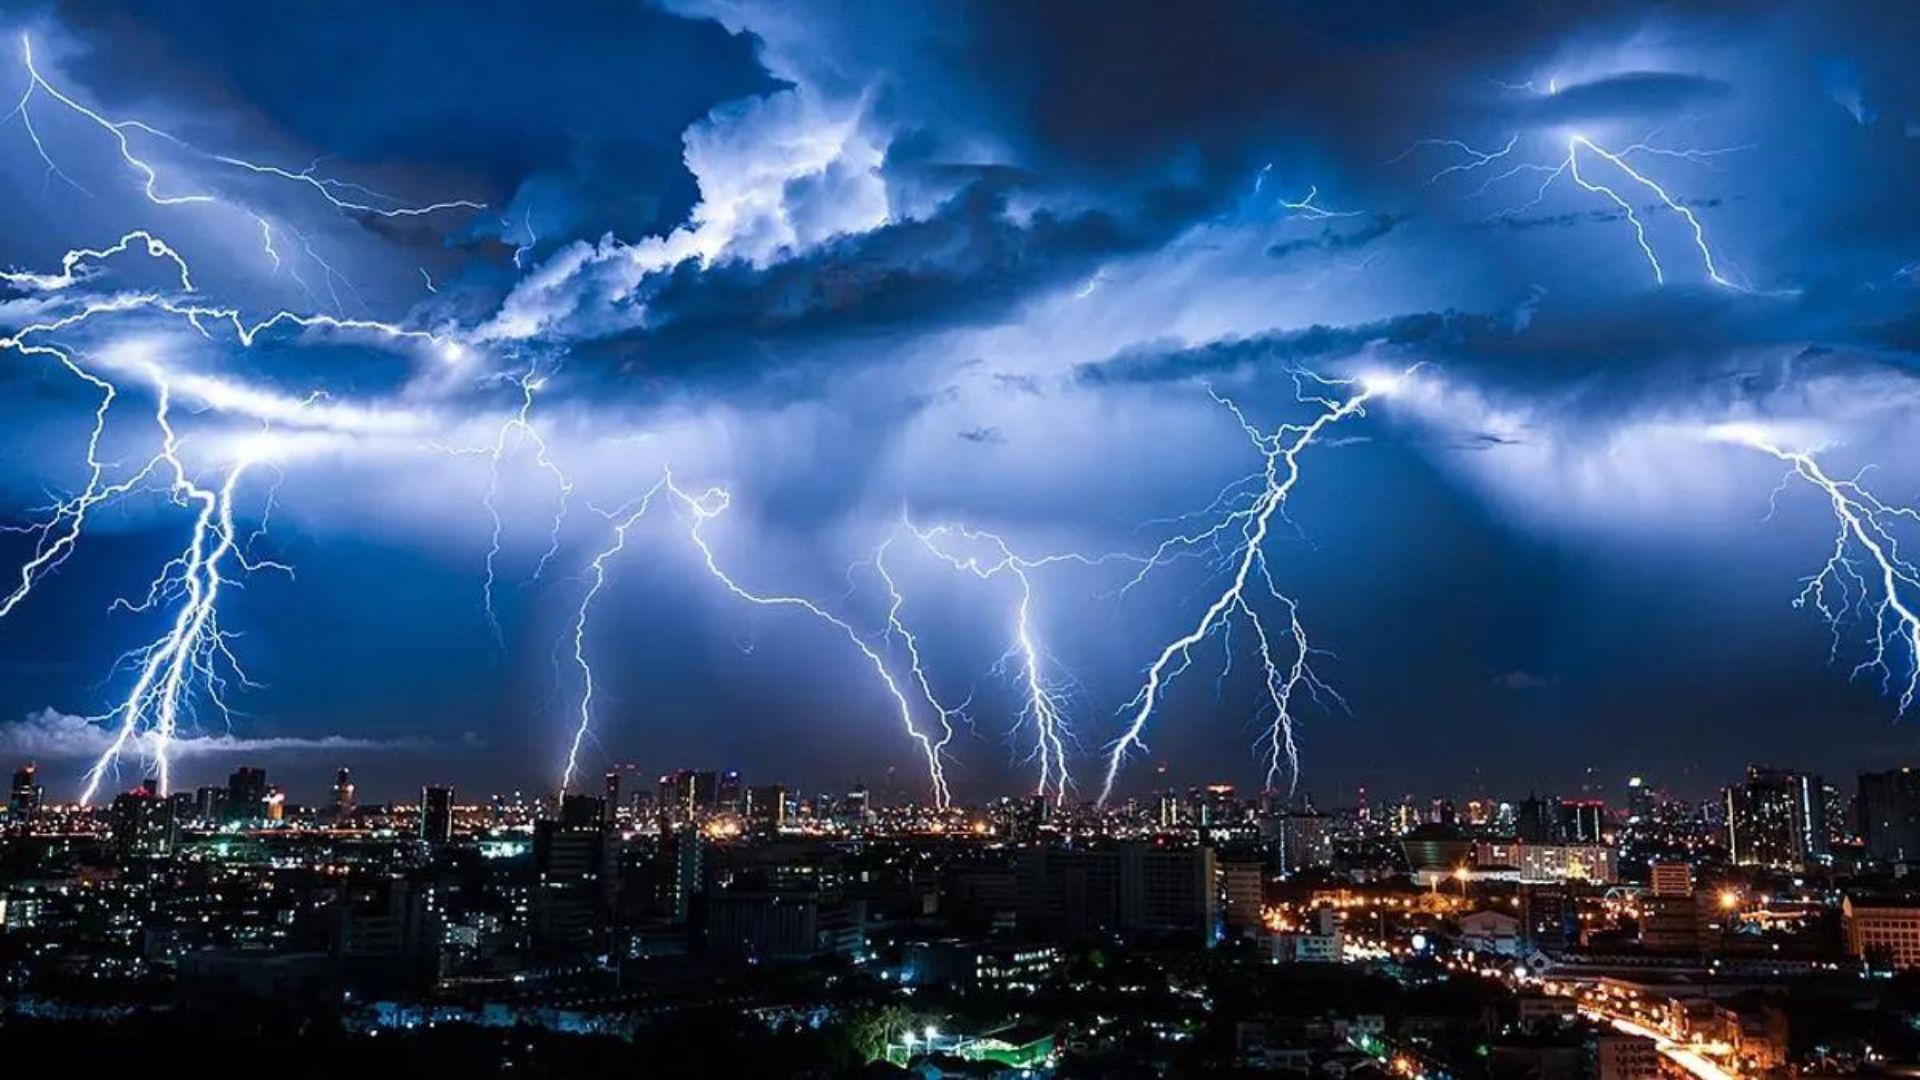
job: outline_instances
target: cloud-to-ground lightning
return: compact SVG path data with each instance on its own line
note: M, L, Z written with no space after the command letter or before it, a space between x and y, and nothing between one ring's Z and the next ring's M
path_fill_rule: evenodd
M1274 518L1280 515L1301 474L1299 457L1328 427L1364 413L1367 403L1392 389L1396 379L1335 380L1304 374L1298 377L1302 401L1320 411L1305 423L1283 423L1269 433L1255 426L1234 408L1246 434L1263 455L1262 485L1249 502L1197 534L1188 534L1160 546L1151 562L1158 562L1183 549L1218 542L1229 533L1237 534L1230 544L1230 577L1190 630L1166 644L1146 670L1140 690L1122 707L1125 729L1109 746L1100 802L1108 801L1129 754L1143 747L1144 732L1169 685L1191 665L1195 648L1239 618L1253 630L1263 667L1265 690L1274 715L1268 730L1268 785L1275 784L1284 765L1298 764L1292 733L1295 696L1302 691L1319 694L1329 691L1309 665L1313 653L1295 603L1280 591L1267 564L1265 549ZM1284 613L1286 635L1294 649L1291 660L1283 663L1274 656L1274 638L1253 592L1255 586Z
M245 453L228 465L217 485L205 486L193 478L180 456L180 440L169 419L169 389L161 382L155 416L162 432L162 446L155 460L171 475L167 490L175 504L194 508L193 524L185 549L161 570L142 601L124 606L142 611L172 603L175 610L162 636L122 658L136 670L136 677L122 702L98 720L118 725L114 739L86 774L80 802L90 803L131 739L146 735L162 795L170 792L170 742L201 699L223 715L229 714L224 694L228 678L246 679L218 622L218 602L230 568L250 571L267 565L285 571L284 565L251 559L236 525L234 503L241 480L258 459Z
M0 352L51 360L92 391L92 418L82 458L85 480L76 491L58 498L30 523L7 530L30 537L30 549L0 603L0 619L12 614L73 554L95 511L110 501L151 489L192 513L193 526L185 547L165 564L134 611L168 611L167 629L159 638L123 656L116 670L132 669L133 685L109 712L92 719L115 728L110 744L84 776L83 801L91 801L130 745L146 751L163 792L171 785L170 748L182 725L206 708L228 717L227 688L246 681L219 622L219 600L237 572L275 564L254 560L248 549L256 535L237 532L236 503L249 472L261 462L262 439L243 439L241 456L222 464L217 480L201 481L187 462L170 411L176 388L169 373L142 360L133 365L153 396L159 447L144 461L125 468L103 457L103 443L111 416L128 391L107 371L128 366L123 358L109 363L62 340L122 317L142 315L176 319L210 341L230 336L242 348L252 347L263 334L284 330L339 332L434 346L444 358L457 358L463 348L452 334L375 319L280 310L254 315L234 306L204 299L186 255L152 229L129 230L112 243L66 251L55 270L0 270L0 286L26 295L27 322L0 333ZM85 191L60 165L34 114L43 98L108 135L121 161L138 175L145 202L160 208L225 202L210 192L185 190L144 147L162 145L199 155L184 142L142 120L112 119L54 85L37 66L31 39L21 38L28 84L2 122L17 121L49 173ZM316 191L335 209L392 218L478 205L457 200L414 207L309 170L297 173L226 156L199 154L219 164L294 181ZM165 265L176 285L162 290L109 292L90 287L120 257L141 253ZM274 221L241 206L257 229L274 269L282 265ZM252 404L269 395L227 392L217 407ZM219 381L185 374L179 381L205 392ZM318 264L326 266L299 231L284 226ZM274 399L276 413L302 409L295 399Z
M567 752L560 785L562 796L571 789L578 766L579 755L591 729L596 688L593 668L588 656L589 618L594 605L606 582L610 563L624 551L631 531L646 515L654 498L664 484L663 479L647 490L638 502L606 515L612 524L612 539L609 545L597 552L589 564L587 584L575 613L571 637L572 657L580 678L581 686L577 709L577 720Z
M921 528L909 522L903 523L927 551L948 565L985 581L1005 576L1016 582L1018 593L1011 630L1012 644L1002 662L1018 669L1012 673L1022 695L1021 723L1031 724L1034 731L1034 758L1040 766L1036 794L1063 804L1072 786L1067 752L1074 739L1068 723L1072 682L1052 673L1054 665L1040 642L1035 624L1035 590L1029 571L1057 561L1093 562L1081 556L1053 556L1030 560L1018 557L999 534L955 524ZM955 543L985 550L986 556L949 549ZM896 622L899 594L890 575L886 581L895 598ZM876 564L885 576L884 563L876 556ZM919 667L916 647L914 666Z
M929 696L927 704L934 716L934 725L922 726L913 699L892 670L884 654L844 618L803 596L760 593L745 587L722 567L704 531L706 526L724 514L732 499L726 489L715 487L695 495L678 486L669 473L664 489L691 520L687 533L699 553L705 569L733 596L754 605L799 610L836 629L861 655L874 672L896 710L903 729L920 750L926 762L935 806L945 809L952 801L945 774L944 753L954 734L949 718L952 713Z
M1839 478L1826 471L1813 452L1786 448L1759 426L1732 423L1711 429L1713 438L1744 445L1778 459L1790 469L1781 486L1797 477L1827 498L1837 528L1829 555L1817 573L1807 577L1794 606L1813 609L1834 631L1830 656L1838 659L1846 625L1854 618L1865 624L1867 656L1853 668L1852 676L1879 672L1883 691L1896 697L1898 713L1905 714L1920 696L1920 569L1901 551L1899 531L1920 526L1920 510L1886 503L1863 485L1860 475Z

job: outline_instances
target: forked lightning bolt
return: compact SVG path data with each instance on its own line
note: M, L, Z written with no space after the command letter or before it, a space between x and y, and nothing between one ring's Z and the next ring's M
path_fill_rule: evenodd
M1566 135L1563 154L1548 162L1520 161L1509 164L1521 140L1517 133L1497 150L1482 150L1456 139L1428 139L1417 142L1392 161L1398 161L1426 147L1448 151L1461 157L1428 176L1429 185L1451 176L1489 170L1489 174L1467 197L1481 196L1502 182L1524 175L1540 178L1530 198L1499 213L1498 218L1508 219L1539 206L1562 177L1585 192L1600 197L1623 217L1656 284L1666 284L1668 271L1649 234L1644 209L1665 210L1683 221L1705 277L1717 286L1746 291L1727 277L1697 213L1628 159L1636 154L1672 158L1698 164L1752 147L1740 146L1709 149L1672 149L1655 146L1643 139L1617 151L1608 149L1582 133ZM1653 201L1645 208L1628 197L1635 194Z
M1898 713L1905 714L1920 696L1920 569L1901 552L1899 530L1920 526L1920 509L1888 504L1863 486L1859 475L1847 479L1829 474L1811 452L1784 448L1755 426L1734 423L1711 430L1713 437L1747 446L1776 458L1790 468L1784 483L1797 477L1820 492L1829 502L1836 528L1832 549L1819 571L1806 579L1794 605L1813 609L1834 629L1830 656L1838 658L1847 621L1857 618L1866 625L1867 657L1852 670L1852 676L1878 671L1884 691L1896 696Z
M695 496L679 487L669 474L665 481L665 489L691 520L688 534L700 554L705 569L734 597L758 606L786 608L801 611L837 630L861 655L871 667L894 706L903 729L925 757L935 805L944 810L951 802L945 775L944 752L954 734L948 711L929 697L928 704L933 713L938 731L925 730L916 718L916 706L891 669L884 655L849 622L813 601L796 595L764 594L748 589L722 568L704 532L706 526L722 515L730 504L730 494L722 488L712 488Z
M1034 586L1028 572L1054 562L1071 561L1086 563L1097 561L1073 554L1029 560L1017 556L1000 535L957 525L918 528L909 521L903 525L931 554L948 565L986 581L1008 576L1019 589L1011 631L1012 643L1004 660L1018 669L1013 674L1022 691L1023 704L1020 719L1034 729L1034 757L1040 768L1036 794L1063 804L1072 786L1067 752L1073 738L1068 722L1072 693L1072 681L1050 674L1054 667L1039 640L1034 611ZM949 550L949 545L955 542L986 550L986 557ZM888 585L894 592L897 608L898 592L889 576Z
M1152 564L1181 551L1228 538L1230 578L1191 630L1167 643L1148 667L1141 688L1123 708L1124 731L1109 747L1100 800L1104 804L1110 797L1129 754L1143 747L1144 731L1171 682L1191 666L1195 648L1239 619L1253 630L1263 668L1265 690L1274 714L1268 729L1268 785L1275 784L1284 765L1298 764L1292 734L1295 696L1302 691L1321 695L1329 692L1310 667L1312 651L1295 603L1280 591L1268 567L1264 550L1273 525L1300 477L1299 457L1328 427L1364 414L1367 403L1392 389L1398 379L1333 380L1305 374L1297 376L1301 400L1320 411L1306 423L1283 423L1271 432L1260 430L1233 408L1247 436L1262 453L1261 486L1244 506L1236 506L1220 522L1160 545ZM1267 599L1283 610L1292 658L1283 664L1274 654L1274 633L1255 598Z
M613 538L609 545L596 553L589 566L588 582L577 609L572 631L572 657L580 676L581 686L575 730L568 748L559 792L563 797L573 786L580 753L591 729L596 686L593 669L588 657L589 615L606 582L609 564L624 551L630 531L645 517L655 496L666 483L663 479L647 490L637 503L608 515L613 527Z
M221 202L205 192L182 193L162 190L159 168L135 146L136 136L165 143L192 153L202 153L191 145L152 124L136 119L112 119L85 105L50 82L37 67L31 36L21 35L21 51L28 82L19 100L3 120L18 118L48 172L80 190L85 190L58 166L33 122L33 99L42 95L105 132L114 144L121 160L142 177L141 189L147 201L159 207ZM280 179L307 187L336 209L390 218L413 217L449 210L482 210L485 204L462 199L413 205L353 183L316 175L313 166L297 171L223 154L202 154L213 161L249 173ZM268 227L266 241L271 254L271 231Z
M170 473L169 494L175 503L196 509L187 547L164 567L141 602L124 605L137 612L174 604L173 615L163 636L122 658L137 671L126 697L110 713L93 719L118 725L113 739L86 775L80 801L89 804L131 740L144 736L163 796L171 789L170 751L182 721L192 716L199 699L226 716L225 688L229 677L246 680L218 622L218 601L230 567L249 571L265 566L286 570L284 565L253 560L245 550L235 522L234 503L239 484L256 459L244 455L229 465L217 486L207 487L194 480L179 456L179 440L169 418L169 389L160 381L156 417L162 432L162 445L154 464Z

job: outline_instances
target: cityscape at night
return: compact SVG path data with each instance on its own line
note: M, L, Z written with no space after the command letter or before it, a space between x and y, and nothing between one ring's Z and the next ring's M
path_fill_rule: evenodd
M1284 1076L1305 1080L1771 1080L1920 1076L1920 327L1920 8L1914 0L1190 0L0 0L0 807L0 1060L99 1075L1006 1078Z

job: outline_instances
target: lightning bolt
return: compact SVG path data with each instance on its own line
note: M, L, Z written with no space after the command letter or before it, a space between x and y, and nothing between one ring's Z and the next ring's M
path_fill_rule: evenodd
M951 567L986 582L1005 575L1017 583L1018 595L1012 627L1012 643L1001 664L1018 666L1017 681L1024 697L1019 722L1032 725L1035 735L1034 757L1040 766L1036 794L1063 804L1072 786L1067 757L1069 744L1073 741L1069 720L1073 683L1048 673L1055 666L1039 641L1034 625L1035 589L1028 572L1062 560L1088 563L1100 561L1077 555L1061 555L1029 560L1018 557L999 534L956 524L920 529L909 520L901 524L930 554ZM952 552L943 545L954 540L986 549L988 557ZM875 560L893 596L896 624L900 594L878 555ZM917 674L920 668L917 650L907 636Z
M922 730L911 698L889 666L886 657L847 620L802 596L759 593L743 586L721 566L704 532L706 526L725 512L732 498L725 489L716 487L694 496L678 486L669 473L664 482L665 489L691 520L688 535L698 551L708 573L732 596L754 605L798 610L835 629L855 648L873 670L897 712L901 726L925 758L936 808L945 809L951 801L944 769L944 750L954 735L949 712L928 694L926 699L934 712L938 733Z
M498 581L498 562L503 549L504 522L498 508L502 465L514 445L525 444L533 446L535 466L552 477L558 494L556 509L549 528L549 545L538 561L531 578L538 580L559 552L561 532L574 488L568 475L551 456L548 443L531 420L536 396L546 383L535 366L519 377L505 376L522 392L519 408L507 417L491 446L453 451L459 454L483 454L489 458L489 481L482 501L490 522L490 542L484 565L483 602L486 617L497 642L504 642L504 634L498 618L495 598Z
M1308 193L1299 201L1280 200L1279 205L1292 212L1294 216L1309 220L1323 220L1364 216L1362 211L1332 211L1317 205L1315 201L1319 194L1317 186L1310 186Z
M589 565L588 582L576 612L572 634L572 656L580 677L581 689L577 710L577 724L567 752L559 793L563 796L572 788L581 750L591 728L596 685L592 666L588 657L589 617L595 602L606 582L609 564L625 550L629 533L646 515L655 496L665 484L664 479L647 490L636 505L607 515L612 524L613 537L610 544L595 554Z
M1450 151L1460 158L1427 176L1428 186L1454 175L1489 170L1489 174L1467 198L1479 197L1505 181L1525 174L1542 178L1530 198L1495 215L1507 219L1538 206L1560 178L1616 208L1626 222L1657 286L1666 284L1668 271L1649 235L1643 209L1621 191L1637 189L1653 198L1649 208L1669 212L1683 221L1705 277L1715 285L1740 291L1749 291L1726 276L1699 216L1655 179L1628 161L1635 154L1669 158L1696 164L1709 164L1717 157L1752 149L1751 145L1702 149L1673 149L1652 145L1650 136L1614 152L1581 133L1567 134L1562 155L1552 162L1524 161L1498 167L1513 157L1521 137L1516 133L1498 150L1483 150L1457 139L1426 139L1418 141L1389 162L1398 162L1426 147ZM1605 175L1582 165L1582 157L1596 159Z
M291 573L283 564L253 560L247 555L235 524L234 504L240 481L259 458L245 453L229 466L217 486L203 486L190 475L179 454L180 440L169 419L170 390L156 371L159 386L155 419L162 433L162 445L150 468L162 467L171 474L169 493L176 505L197 508L186 548L160 571L142 602L117 605L140 612L171 601L176 607L167 629L158 639L122 657L138 674L122 702L96 722L118 722L117 734L86 774L80 802L89 805L130 740L145 735L163 796L171 790L170 749L183 718L192 715L197 696L230 718L224 695L229 676L248 682L218 624L217 607L229 565L245 571L269 567Z
M1144 748L1143 733L1168 686L1192 665L1194 648L1239 619L1252 629L1263 668L1268 703L1274 712L1267 736L1269 755L1268 784L1272 786L1285 765L1298 766L1292 730L1294 697L1303 690L1318 695L1332 692L1313 672L1309 661L1313 654L1295 602L1279 591L1263 551L1275 517L1280 514L1300 475L1299 457L1328 428L1352 417L1363 416L1368 402L1394 388L1399 379L1388 377L1338 381L1304 373L1295 375L1301 401L1320 410L1306 423L1283 423L1270 432L1257 428L1232 403L1221 399L1239 420L1246 435L1263 456L1260 488L1243 507L1238 507L1207 528L1162 542L1142 574L1172 555L1237 534L1230 545L1230 577L1191 630L1167 643L1146 670L1142 686L1120 711L1127 719L1123 734L1110 744L1099 802L1107 803L1130 752ZM1284 633L1294 648L1292 661L1282 664L1274 656L1273 641L1281 634L1271 630L1251 591L1255 585L1284 612Z
M28 83L13 109L0 122L18 117L49 174L57 175L78 190L86 191L57 165L33 123L31 104L41 94L104 131L112 140L122 161L142 177L141 188L147 201L159 207L220 202L214 195L204 193L170 194L160 191L161 175L153 162L136 151L134 136L146 136L246 172L288 181L309 188L338 210L391 218L422 216L448 210L483 210L484 204L462 199L413 205L353 183L316 175L314 165L298 172L225 154L207 154L156 126L137 119L115 120L85 105L50 82L37 67L31 36L23 34L20 41Z
M1827 497L1837 528L1829 556L1818 572L1806 578L1794 606L1813 609L1834 630L1830 658L1837 659L1842 645L1842 627L1854 617L1867 623L1868 656L1851 671L1851 677L1878 671L1883 692L1896 695L1899 714L1906 714L1920 694L1920 614L1914 597L1920 596L1920 569L1901 552L1897 527L1920 525L1920 510L1888 504L1863 486L1860 474L1847 479L1828 474L1812 452L1785 449L1753 426L1737 424L1714 428L1710 436L1766 453L1789 467L1781 488L1796 477Z

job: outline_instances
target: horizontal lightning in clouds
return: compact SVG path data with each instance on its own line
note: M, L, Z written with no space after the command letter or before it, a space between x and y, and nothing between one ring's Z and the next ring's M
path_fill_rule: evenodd
M1920 569L1901 551L1899 529L1920 527L1920 509L1888 504L1863 486L1858 475L1847 479L1828 474L1813 453L1782 448L1761 429L1738 423L1711 429L1712 437L1753 448L1785 463L1790 470L1782 485L1797 477L1827 498L1836 527L1832 550L1819 571L1807 579L1794 605L1813 609L1833 630L1832 656L1838 658L1844 626L1855 617L1866 623L1868 656L1853 669L1853 676L1879 671L1883 691L1896 695L1898 713L1905 714L1920 696Z
M32 38L21 35L21 54L29 82L12 110L1 120L18 118L50 175L57 175L77 189L85 191L58 166L33 123L32 102L41 94L105 132L113 141L121 160L142 177L142 191L147 201L159 207L220 202L215 196L204 193L179 194L160 191L161 177L155 163L135 151L134 136L140 135L199 154L198 149L153 125L137 119L114 120L85 105L52 84L36 66ZM336 209L392 218L420 216L447 210L482 210L485 204L465 200L447 200L415 206L353 183L316 175L312 167L296 171L222 154L206 154L211 160L252 174L272 177L308 187ZM267 237L268 252L272 253L270 228Z

